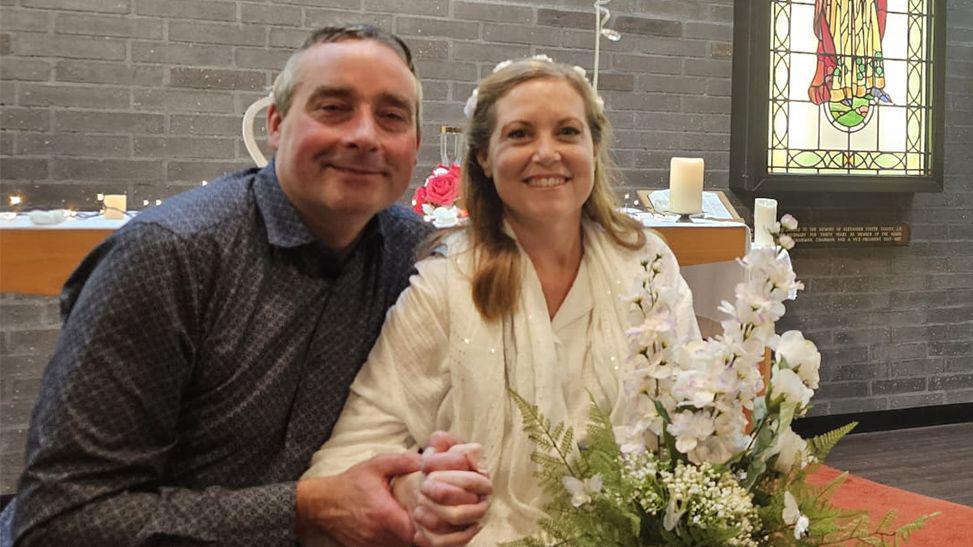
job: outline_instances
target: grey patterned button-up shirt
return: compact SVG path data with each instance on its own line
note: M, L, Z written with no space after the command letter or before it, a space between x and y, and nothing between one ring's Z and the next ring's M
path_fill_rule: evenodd
M140 214L94 251L70 278L62 294L63 332L46 373L29 432L26 467L14 501L4 514L4 544L13 539L20 545L288 545L294 544L295 483L313 453L329 436L354 377L380 331L387 310L408 283L416 245L429 231L410 210L395 205L372 220L353 252L342 263L315 240L281 190L271 163L266 169L236 172Z

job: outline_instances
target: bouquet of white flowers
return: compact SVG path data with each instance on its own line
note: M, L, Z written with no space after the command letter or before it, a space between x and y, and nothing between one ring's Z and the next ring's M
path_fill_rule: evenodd
M784 302L802 289L785 251L795 244L783 231L796 229L797 220L786 214L772 231L774 247L754 247L742 261L750 280L736 286L734 303L724 301L720 308L729 317L722 322L723 334L707 340L681 340L676 337L673 291L658 284L662 256L645 256L641 273L627 299L631 303L630 357L623 382L627 413L621 426L613 425L606 412L593 404L585 441L575 446L572 428L551 424L534 406L512 392L524 418L525 429L538 448L533 456L540 481L551 496L540 535L515 542L520 545L625 545L821 545L847 542L876 545L901 542L925 523L927 516L893 530L891 514L874 526L866 513L835 508L828 502L830 493L842 483L846 475L821 488L805 482L811 464L822 461L833 446L854 427L854 423L807 441L792 431L791 420L806 413L819 380L820 353L798 330L775 335L775 323L785 313ZM759 367L771 349L770 382L766 384Z

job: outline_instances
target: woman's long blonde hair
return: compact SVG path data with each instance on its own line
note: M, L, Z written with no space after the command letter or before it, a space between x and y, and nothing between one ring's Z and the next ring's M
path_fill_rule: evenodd
M521 274L520 255L515 242L503 229L504 207L492 179L485 175L477 159L478 153L486 153L496 120L495 106L498 100L519 84L539 78L564 79L575 89L583 100L596 154L592 192L583 206L583 215L601 226L616 243L626 248L637 249L644 245L645 237L640 224L618 210L612 186L617 176L617 170L609 154L611 142L611 125L596 94L584 76L568 65L535 59L522 59L508 65L483 79L477 89L477 103L469 123L467 134L467 148L462 167L462 194L471 220L467 228L473 246L474 260L472 295L476 308L487 321L492 321L514 311L521 288Z

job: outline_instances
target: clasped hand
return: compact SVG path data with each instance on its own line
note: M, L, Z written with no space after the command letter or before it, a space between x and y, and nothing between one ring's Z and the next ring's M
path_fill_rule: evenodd
M482 447L478 444L461 444L454 437L438 431L430 438L428 447L423 451L420 471L401 478L395 484L395 496L411 513L416 530L413 542L421 547L448 547L466 545L482 527L480 521L489 509L492 484L486 472L481 469Z

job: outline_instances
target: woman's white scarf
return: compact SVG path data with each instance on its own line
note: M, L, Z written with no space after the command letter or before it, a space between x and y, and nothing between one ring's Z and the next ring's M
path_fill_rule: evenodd
M548 311L537 275L527 255L521 252L522 286L517 311L501 321L486 323L476 311L472 302L470 280L473 258L468 239L458 234L447 239L450 322L450 335L447 370L451 371L453 415L470 417L455 424L469 431L455 431L464 437L483 444L486 468L495 475L505 435L519 435L523 438L511 443L515 452L504 459L512 464L510 483L523 495L515 496L511 515L495 515L517 528L530 527L540 516L541 493L533 476L534 466L528 457L535 447L522 430L522 419L507 392L509 387L534 405L553 423L570 423L552 329L537 319L548 320ZM668 266L676 270L675 279L681 281L673 257L656 235L648 233L646 249L634 251L618 246L601 227L587 220L583 224L584 254L593 294L593 308L589 336L591 364L602 392L612 404L612 418L620 413L620 377L627 359L628 345L624 334L628 319L628 306L622 299L625 292L633 289L640 266L639 259L648 250L663 249L670 258Z

